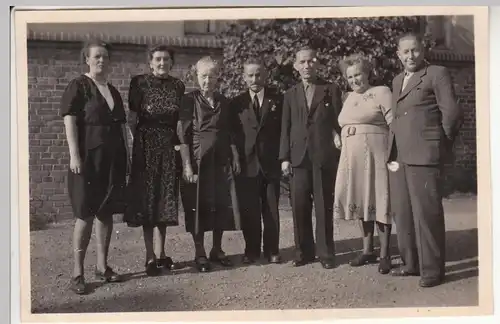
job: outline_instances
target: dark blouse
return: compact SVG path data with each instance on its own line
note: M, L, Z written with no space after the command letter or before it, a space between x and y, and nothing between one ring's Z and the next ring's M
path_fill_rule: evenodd
M108 84L114 103L113 109L111 110L106 100L92 80L84 74L70 81L66 88L61 100L60 109L60 113L63 117L68 115L76 117L76 122L78 129L78 137L80 150L94 148L107 141L109 133L115 125L126 123L126 116L121 96L117 89L110 84Z
M192 146L195 159L199 160L208 152L214 153L222 162L231 157L231 151L230 146L236 143L236 136L237 132L235 128L238 123L236 111L231 110L229 104L229 100L221 94L216 93L214 96L214 103L215 107L212 107L198 89L185 95L182 100L179 121L178 135L180 143Z
M184 95L185 87L184 83L178 79L171 76L160 78L150 74L134 76L131 80L129 92L129 109L134 112L138 113L138 126L147 125L164 125L175 129L177 125L180 103L180 98Z

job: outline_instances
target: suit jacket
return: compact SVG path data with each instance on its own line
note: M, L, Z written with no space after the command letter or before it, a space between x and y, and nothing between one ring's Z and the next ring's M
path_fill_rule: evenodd
M316 84L311 106L308 110L303 82L297 84L286 92L284 96L280 150L279 157L281 161L290 161L293 167L300 166L307 154L311 162L315 165L321 167L336 167L341 152L334 146L334 133L340 134L340 127L338 123L338 117L342 108L342 94L338 87L334 84L319 80Z
M446 156L451 148L463 120L463 112L457 103L452 82L448 71L445 67L433 65L425 65L411 76L405 89L401 91L404 77L404 73L397 75L393 81L393 110L394 118L390 128L389 149L389 159L393 159L391 154L395 143L398 153L398 160L404 163L412 165L438 165L446 162Z
M280 178L281 174L280 166L280 162L278 158L279 152L281 128L282 104L283 101L282 96L276 90L266 87L264 90L264 97L260 111L260 120L258 120L253 108L252 99L248 90L242 93L233 99L230 106L237 112L239 124L238 147L241 163L241 175L251 177L257 176L260 170L268 178Z

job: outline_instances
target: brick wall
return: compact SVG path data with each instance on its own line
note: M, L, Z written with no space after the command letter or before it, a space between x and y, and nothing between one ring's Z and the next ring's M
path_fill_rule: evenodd
M475 70L474 57L470 55L461 55L444 51L442 52L436 52L431 57L431 62L437 64L445 66L449 69L453 82L458 102L464 111L464 122L454 145L453 152L453 163L446 165L445 174L446 179L445 184L445 194L449 194L455 192L468 192L477 193L476 150L476 111L475 88Z
M30 192L30 214L51 221L56 221L71 217L72 213L67 196L66 183L67 166L69 162L69 154L64 129L63 121L59 114L59 103L63 92L70 80L86 71L86 67L79 62L81 43L73 42L41 41L28 41L28 48L29 150ZM112 71L110 75L110 81L120 92L127 108L128 88L131 77L149 71L146 57L145 46L135 45L115 44L112 56ZM176 49L175 64L171 75L179 77L185 74L189 66L194 63L202 56L209 54L220 55L220 50L200 47L173 48ZM189 91L193 84L186 84Z
M37 40L28 40L28 80L29 102L29 131L30 213L32 218L54 221L70 218L72 214L66 191L66 173L69 157L62 118L59 114L59 103L61 95L69 81L85 71L85 66L79 63L80 43L70 39L52 39L47 35L41 35ZM450 67L459 101L466 112L466 121L455 146L456 159L454 164L447 167L447 191L476 191L476 185L475 103L474 60L470 57L451 56L437 53L430 61ZM112 59L112 71L109 79L120 91L126 105L129 81L132 76L148 71L144 45L129 45L127 42L145 43L153 41L168 43L164 38L157 40L145 39L133 40L124 38L120 40L123 44L115 44ZM192 40L188 41L175 40L170 42L177 46L176 59L173 75L180 76L184 74L189 65L194 63L200 56L209 54L220 55L220 50L205 40L201 41ZM187 84L188 88L193 85Z

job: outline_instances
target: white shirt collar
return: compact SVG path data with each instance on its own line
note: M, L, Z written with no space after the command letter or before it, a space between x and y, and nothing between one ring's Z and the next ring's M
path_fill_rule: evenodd
M255 93L255 92L250 89L249 88L249 92L252 102L255 95L256 94L257 94L258 100L259 100L259 104L261 107L264 99L264 88L262 88L258 93Z

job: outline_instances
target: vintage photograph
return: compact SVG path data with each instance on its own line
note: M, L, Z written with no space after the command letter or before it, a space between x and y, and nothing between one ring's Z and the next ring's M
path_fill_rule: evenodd
M478 162L476 99L476 53L475 14L442 14L394 15L390 12L336 17L334 7L330 17L260 17L257 9L251 9L245 18L229 20L215 14L213 19L183 19L171 9L170 19L135 21L37 21L26 23L27 91L27 108L27 156L29 168L29 247L28 291L31 314L216 311L466 307L479 307Z

